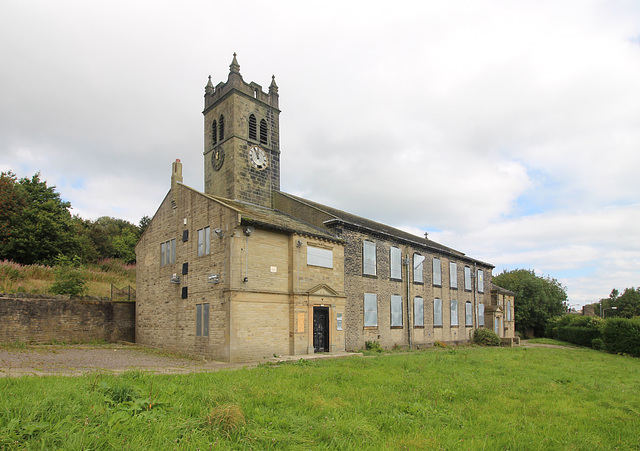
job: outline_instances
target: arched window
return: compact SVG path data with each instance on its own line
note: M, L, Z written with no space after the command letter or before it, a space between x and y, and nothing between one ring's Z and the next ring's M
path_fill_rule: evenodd
M219 119L219 140L222 141L224 140L224 117L222 114Z
M249 139L256 140L257 138L257 123L256 118L252 113L249 117Z
M215 119L212 124L212 143L215 145L217 142L217 122Z
M260 122L260 143L265 144L267 144L267 123L263 118Z

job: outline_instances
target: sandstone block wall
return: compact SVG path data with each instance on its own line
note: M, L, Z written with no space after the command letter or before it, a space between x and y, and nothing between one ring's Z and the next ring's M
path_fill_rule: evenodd
M52 341L67 342L84 342L94 340L103 340L111 342L124 341L135 342L135 302L112 302L108 300L88 299L71 299L61 296L42 297L38 296L1 294L0 299L0 342L20 342L47 343Z

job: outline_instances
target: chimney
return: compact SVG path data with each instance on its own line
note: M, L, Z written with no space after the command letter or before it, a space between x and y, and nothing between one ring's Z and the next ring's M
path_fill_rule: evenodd
M176 159L176 160L172 165L171 185L171 189L174 189L176 182L180 182L181 183L183 182L182 171L182 164L180 160L181 159Z

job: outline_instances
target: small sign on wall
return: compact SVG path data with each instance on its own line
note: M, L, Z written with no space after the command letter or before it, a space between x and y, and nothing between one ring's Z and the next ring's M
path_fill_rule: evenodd
M270 267L270 272L273 273L277 273L277 267L273 266Z
M337 313L337 322L336 320L337 326L337 330L339 331L343 330L342 321L343 316L342 313Z

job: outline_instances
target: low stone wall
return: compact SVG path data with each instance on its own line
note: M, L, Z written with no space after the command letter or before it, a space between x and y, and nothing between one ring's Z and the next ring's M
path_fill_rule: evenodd
M113 302L109 299L89 297L75 298L64 296L17 294L0 294L0 342L20 342L47 343L52 341L67 342L84 342L94 340L104 340L110 342L124 341L135 342L135 302Z

